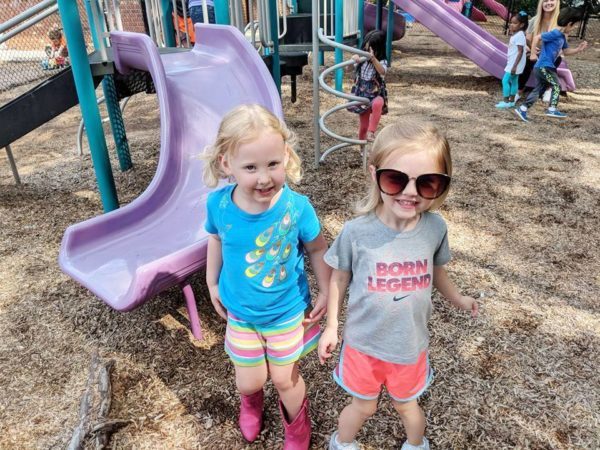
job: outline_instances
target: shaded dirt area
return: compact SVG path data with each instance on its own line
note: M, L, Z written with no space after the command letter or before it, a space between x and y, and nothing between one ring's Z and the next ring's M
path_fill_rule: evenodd
M473 295L484 293L481 318L474 322L436 295L432 324L431 362L436 372L435 382L421 401L428 417L428 436L434 449L532 448L539 449L598 448L600 324L598 298L600 287L600 203L600 107L599 52L595 47L570 62L579 90L560 103L569 118L560 122L545 118L540 104L532 112L533 123L526 124L492 106L500 99L500 84L430 34L407 35L395 48L396 60L388 78L390 113L382 119L383 125L406 116L422 116L435 122L449 135L456 169L452 190L441 212L449 224L453 260L448 269L463 291ZM112 417L131 421L111 437L113 448L204 448L208 449L281 448L282 434L272 385L267 386L266 426L257 443L246 446L236 426L237 397L230 363L222 350L224 326L212 312L200 273L194 279L206 340L193 346L185 330L169 329L173 319L187 325L179 310L185 302L177 289L166 292L129 314L114 312L59 271L56 258L64 228L101 212L89 155L76 157L75 137L80 114L77 107L14 144L13 148L25 185L14 187L6 159L0 165L0 422L0 448L64 448L75 426L91 354L97 349L103 359L115 358ZM366 186L357 149L333 154L317 171L312 165L311 77L307 68L299 83L299 103L289 104L289 86L284 87L284 107L288 123L298 133L306 174L297 189L310 196L321 218L327 238L331 240L352 215L352 206ZM154 174L159 151L158 118L154 96L139 95L130 102L125 117L135 168L126 174L115 170L121 202L130 202L144 190ZM347 397L330 378L331 366L324 368L312 354L302 365L308 383L314 429L313 448L324 448ZM366 449L398 448L405 434L385 395L380 409L358 436ZM333 129L351 136L357 130L356 116L343 112L331 119ZM322 110L336 102L324 97Z

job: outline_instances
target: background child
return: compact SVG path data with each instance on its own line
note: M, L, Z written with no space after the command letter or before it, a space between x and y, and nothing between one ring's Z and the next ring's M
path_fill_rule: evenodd
M518 90L518 85L519 75L524 71L526 56L525 52L526 46L526 38L525 31L528 26L528 16L525 11L521 11L517 14L512 16L509 28L512 34L509 43L507 55L507 63L502 81L503 94L504 100L495 105L498 108L505 108L514 107L515 96Z
M60 29L55 28L48 31L48 37L50 41L50 45L46 46L45 50L48 58L42 61L42 67L47 70L49 69L62 68L69 64L68 59L68 50L64 39Z
M569 48L566 37L583 17L583 13L580 9L568 7L561 10L557 21L559 27L535 37L531 46L535 47L540 38L542 43L539 59L532 51L531 59L538 59L534 67L537 83L535 88L527 97L524 103L514 111L522 121L528 122L527 111L543 94L549 86L552 90L550 104L545 114L550 117L559 118L565 118L567 115L557 110L560 94L560 87L555 62L561 51L565 56L577 54L587 48L587 42L583 42L574 49Z
M330 357L338 342L338 312L349 284L349 298L340 359L333 375L336 382L354 397L341 413L337 431L331 436L329 449L359 449L354 439L366 419L375 413L382 384L386 388L406 430L407 440L401 449L429 449L428 441L424 437L425 417L416 400L433 381L428 356L429 333L426 326L432 310L431 297L432 286L459 308L471 310L473 318L478 314L478 305L473 298L462 295L448 277L444 266L450 259L446 225L442 217L428 211L439 206L447 195L452 169L449 145L445 137L432 125L404 119L384 128L375 141L369 160L370 190L358 209L361 216L345 224L341 233L325 256L325 260L333 269L329 292L327 326L319 342L319 355L321 362Z
M293 148L294 135L280 120L264 108L257 105L242 105L225 116L220 126L215 144L207 150L204 180L207 186L214 187L221 178L230 177L234 182L210 194L207 201L207 219L205 227L209 235L206 277L212 303L217 313L227 321L225 348L235 367L236 384L241 396L239 424L243 435L249 442L256 439L262 426L263 388L269 374L280 396L279 404L285 428L285 449L308 449L311 429L305 385L298 368L298 360L316 347L320 330L317 323L325 312L330 269L322 258L328 246L320 231L320 225L314 210L306 197L296 193L287 186L286 179L295 183L301 178L300 161ZM304 250L308 255L320 290L314 308L310 312L310 294L304 267Z
M370 100L370 105L360 105L349 107L349 111L359 113L359 139L373 142L381 116L387 113L387 92L384 79L388 66L385 49L385 32L374 30L365 35L362 49L371 53L370 59L361 63L358 54L352 57L357 65L355 72L355 83L352 89L353 94Z

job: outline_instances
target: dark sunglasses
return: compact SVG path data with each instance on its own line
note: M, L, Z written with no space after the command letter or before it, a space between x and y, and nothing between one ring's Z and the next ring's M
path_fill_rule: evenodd
M435 199L441 196L448 188L450 184L451 177L445 174L434 173L430 174L422 174L415 178L409 177L406 173L391 169L376 169L376 175L377 185L382 193L389 195L396 195L404 191L411 179L415 179L416 189L419 195L425 199Z

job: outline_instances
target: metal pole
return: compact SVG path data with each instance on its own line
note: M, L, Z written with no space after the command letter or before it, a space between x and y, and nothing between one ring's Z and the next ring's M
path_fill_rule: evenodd
M388 1L387 29L386 36L386 56L389 67L391 67L392 61L392 45L394 26L394 4L392 1Z
M383 5L383 0L377 0L376 11L376 27L375 25L376 30L380 30L382 29L382 25Z
M87 56L77 3L70 0L58 0L59 10L71 60L73 76L81 110L87 133L93 163L104 211L108 212L118 208L118 199L110 162L99 110L97 104L92 76Z
M57 12L58 8L57 6L53 6L38 15L22 23L22 24L8 32L0 35L0 44L6 41L34 25L49 16Z
M358 2L358 28L359 32L358 41L358 48L362 48L363 41L364 35L364 0L357 0Z
M11 169L14 178L17 185L20 185L21 183L20 177L18 171L11 149L10 145L7 145L5 148Z
M320 133L319 120L320 116L319 83L318 79L319 77L319 39L318 35L319 21L319 0L312 0L312 55L313 77L313 135L315 159L314 162L315 166L318 167L321 155L320 152Z
M270 32L272 43L272 62L273 64L272 69L273 77L279 93L281 96L281 80L279 47L278 30L278 21L279 19L277 13L277 0L268 0L268 10L270 26Z
M343 0L336 0L335 7L335 41L339 43L343 43L344 37L343 9L344 10ZM339 68L336 72L336 90L343 92L343 70ZM335 63L338 64L343 61L343 50L339 48L335 48Z

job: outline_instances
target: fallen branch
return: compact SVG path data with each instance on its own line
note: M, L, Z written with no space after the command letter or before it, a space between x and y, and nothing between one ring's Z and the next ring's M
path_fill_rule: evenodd
M96 369L98 362L98 354L97 350L94 350L90 364L89 372L85 391L80 402L79 415L79 423L74 432L67 448L69 450L79 450L83 448L84 441L89 431L89 418L92 396L93 395L92 388L93 381L95 378Z
M114 360L109 360L100 369L98 377L98 383L100 399L100 404L98 416L98 423L92 428L92 432L96 432L96 449L99 450L104 449L107 445L111 434L118 423L114 421L106 421L111 405L112 388L111 387L111 372L114 365ZM121 427L123 422L124 421L118 421ZM115 422L109 426L109 422ZM103 425L100 427L97 425Z

